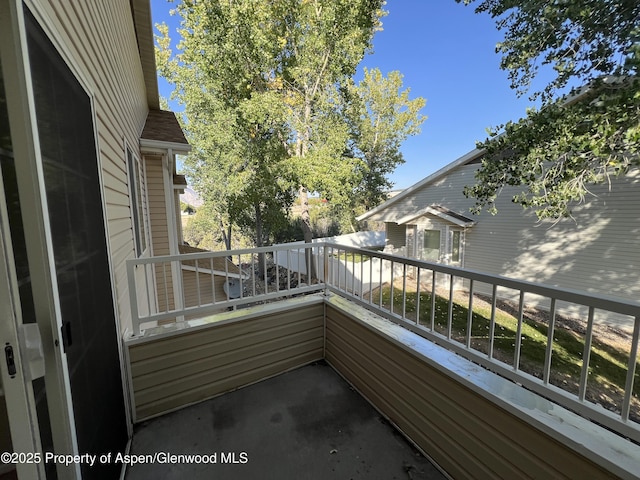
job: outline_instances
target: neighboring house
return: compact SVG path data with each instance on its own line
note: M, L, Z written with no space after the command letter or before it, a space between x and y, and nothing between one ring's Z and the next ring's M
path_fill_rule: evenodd
M469 212L475 201L464 196L463 187L475 183L474 174L479 167L483 152L475 149L361 216L359 220L385 221L388 249L405 256L457 266L473 270L567 288L636 300L640 295L640 170L634 169L627 176L611 179L611 184L591 186L584 203L573 206L573 217L556 221L538 221L534 211L525 209L510 201L516 188L504 188L496 203L498 212L495 216L483 211L479 216Z

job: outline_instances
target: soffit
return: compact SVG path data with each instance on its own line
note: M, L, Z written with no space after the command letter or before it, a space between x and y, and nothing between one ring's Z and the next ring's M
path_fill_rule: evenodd
M146 89L148 105L150 109L160 109L154 46L153 31L153 26L151 14L151 9L149 0L130 0L139 52Z

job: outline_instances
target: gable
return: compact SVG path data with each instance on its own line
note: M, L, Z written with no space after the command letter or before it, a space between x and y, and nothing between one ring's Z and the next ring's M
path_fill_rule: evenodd
M398 204L403 205L410 204L417 194L432 185L440 183L442 179L450 176L462 167L469 166L475 171L478 168L479 162L484 154L484 150L474 149L446 166L404 190L400 193L374 208L357 217L358 221L369 219L377 221L394 221L388 220L390 211L398 209ZM412 211L416 211L415 207L420 208L426 207L429 203L425 203L420 205L415 205ZM404 208L407 215L412 212ZM462 195L462 189L458 192ZM400 210L404 209L401 205Z
M397 220L398 224L416 223L414 221L419 218L428 215L434 216L461 227L470 227L475 224L475 220L442 206L440 205L434 204L424 208L419 211Z
M386 202L376 209L369 211L358 219L365 218L376 221L406 223L424 214L430 214L438 216L444 215L451 223L460 224L474 222L476 217L469 212L474 203L473 199L466 198L463 193L464 186L475 183L474 176L479 164L469 163L454 168L440 176L404 194L399 200ZM446 211L439 211L433 206L443 207ZM431 208L432 212L427 212L427 208Z

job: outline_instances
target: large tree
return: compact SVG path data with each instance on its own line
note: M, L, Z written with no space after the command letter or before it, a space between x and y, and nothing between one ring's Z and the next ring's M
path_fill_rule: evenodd
M419 113L426 103L424 98L409 99L410 89L403 90L403 75L397 71L390 72L385 78L377 67L370 70L365 68L363 79L357 84L351 83L346 90L347 99L345 113L350 129L350 149L354 157L360 160L358 166L359 182L352 197L352 213L357 215L376 206L384 200L387 192L393 185L388 177L404 160L400 147L408 137L420 133L420 125L427 118Z
M345 202L356 179L356 160L344 154L349 131L341 112L339 89L350 77L370 45L373 34L380 24L382 0L275 0L270 2L209 0L205 1L185 0L175 8L182 20L178 53L172 53L166 27L160 26L158 62L162 74L177 87L174 95L185 107L186 129L194 148L186 164L198 190L207 198L219 201L222 222L229 225L252 216L256 221L267 216L267 209L277 208L273 200L282 199L281 207L289 200L289 180L294 180L302 202L302 218L306 241L312 240L307 199L308 191L315 191L337 203ZM279 190L275 192L265 186L277 179ZM256 226L256 238L263 237L258 232L265 229ZM212 185L223 178L222 185Z
M557 218L570 215L572 205L586 196L590 184L605 182L613 175L623 174L640 162L640 83L638 75L640 64L640 3L635 0L524 0L517 2L509 0L455 0L466 4L477 3L476 12L487 13L497 20L497 28L504 32L504 39L495 49L502 54L501 68L508 71L512 86L520 95L529 91L533 79L543 70L552 78L541 90L531 92L531 97L541 99L541 108L528 110L526 118L496 127L488 140L479 145L487 151L475 185L467 188L465 193L476 198L476 211L486 207L495 213L494 200L504 186L522 187L521 192L513 197L514 202L534 208L540 218L549 217Z
M357 160L344 153L349 131L341 115L339 88L345 85L355 72L357 66L370 46L374 33L380 26L380 18L386 13L381 10L384 0L290 0L283 3L284 7L281 16L284 28L282 66L278 76L289 113L289 124L292 130L291 142L292 166L299 175L299 196L302 207L301 215L305 241L311 241L312 233L308 204L308 191L316 191L337 205L347 201L350 187L357 181Z
M253 228L248 229L258 247L265 241L265 224L283 216L293 201L291 172L286 162L288 155L286 144L288 130L282 101L271 85L278 55L278 32L274 29L260 27L274 21L268 4L260 2L182 1L175 10L181 17L180 40L175 54L170 47L171 43L166 25L159 25L157 58L160 72L175 88L173 95L184 106L185 128L194 149L185 162L186 172L192 184L216 216L229 249L232 225L248 228L247 219L253 218Z

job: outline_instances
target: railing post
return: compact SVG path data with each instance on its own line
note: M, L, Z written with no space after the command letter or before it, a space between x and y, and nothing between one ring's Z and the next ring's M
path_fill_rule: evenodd
M328 248L326 243L323 243L323 279L325 286L325 295L329 294L328 293L329 275L329 263L328 252L327 250Z
M135 260L127 260L126 264L129 294L131 310L131 315L133 334L135 336L140 336L140 322L138 304L135 274Z
M627 374L625 384L624 398L622 403L621 412L621 418L623 422L627 422L629 418L630 407L631 403L631 398L633 395L633 387L638 355L640 339L640 316L636 316L635 319L629 359L627 367Z

